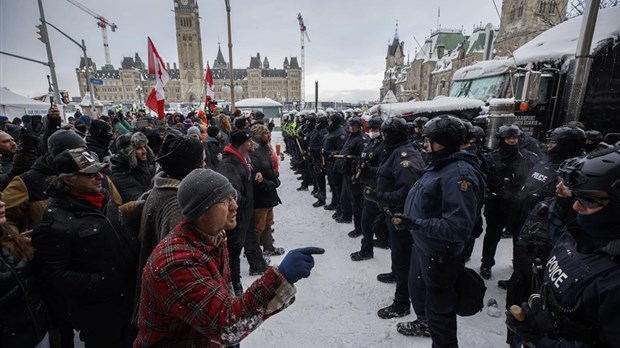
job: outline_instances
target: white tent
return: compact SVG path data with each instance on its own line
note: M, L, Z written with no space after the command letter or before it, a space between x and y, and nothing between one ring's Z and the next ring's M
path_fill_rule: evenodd
M282 108L282 104L269 98L250 98L241 100L235 103L235 107L240 109L244 111L259 111L263 112L268 119L273 117L277 117L281 115Z
M6 116L11 120L16 117L20 117L24 115L46 115L50 105L46 103L38 101L22 96L10 91L7 87L2 87L0 90L0 115Z

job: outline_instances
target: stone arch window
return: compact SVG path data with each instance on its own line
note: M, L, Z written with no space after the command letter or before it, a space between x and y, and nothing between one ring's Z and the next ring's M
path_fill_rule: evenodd
M524 17L523 16L524 12L524 3L525 2L521 1L518 8L518 18Z
M539 12L538 10L539 15L544 15L546 11L547 4L545 0L541 1L540 0L539 7Z
M511 21L515 20L516 8L514 5L511 7L510 14L510 19Z

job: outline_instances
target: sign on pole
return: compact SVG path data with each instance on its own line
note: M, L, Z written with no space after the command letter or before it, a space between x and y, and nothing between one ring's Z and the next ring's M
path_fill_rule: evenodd
M91 84L96 85L103 85L103 80L94 78L90 78L90 80Z

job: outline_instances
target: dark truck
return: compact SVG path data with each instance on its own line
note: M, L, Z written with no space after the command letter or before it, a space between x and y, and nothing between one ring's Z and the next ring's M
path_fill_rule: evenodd
M547 30L515 51L511 57L501 60L482 61L455 71L450 96L475 98L486 102L489 107L488 116L481 116L487 120L487 134L494 134L498 127L505 123L512 122L519 124L528 134L542 140L548 130L569 123L571 111L577 113L575 118L584 124L587 129L597 129L615 139L620 131L620 6L600 10L591 42L589 57L591 58L586 71L586 78L582 86L585 90L581 99L571 95L570 82L575 74L577 45L579 41L582 16L571 19ZM491 147L492 143L488 138L487 146ZM498 119L493 119L497 115L503 115Z

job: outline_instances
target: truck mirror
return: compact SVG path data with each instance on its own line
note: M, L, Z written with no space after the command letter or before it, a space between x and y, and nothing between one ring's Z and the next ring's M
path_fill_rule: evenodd
M538 101L540 91L541 72L535 71L528 71L525 75L525 79L523 88L522 99L520 99L524 101L528 101L530 105L535 105Z

